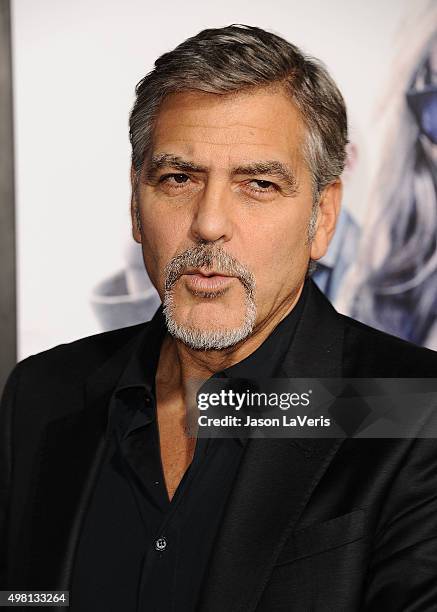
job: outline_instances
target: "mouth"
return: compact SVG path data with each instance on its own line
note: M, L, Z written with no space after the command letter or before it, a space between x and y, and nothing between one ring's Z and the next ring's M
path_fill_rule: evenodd
M187 289L196 295L209 293L213 294L219 292L221 295L235 279L235 277L222 272L218 272L207 269L197 269L186 272L183 276Z

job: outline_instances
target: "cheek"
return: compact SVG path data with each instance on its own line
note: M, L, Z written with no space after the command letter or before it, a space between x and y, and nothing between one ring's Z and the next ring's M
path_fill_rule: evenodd
M186 244L186 232L184 228L184 223L180 216L150 206L143 208L141 217L143 230L142 247L147 270L152 281L158 289L163 285L164 269L170 259L183 249L183 245Z
M263 224L262 231L254 230L248 238L249 248L252 253L253 270L260 283L262 282L270 286L275 285L291 276L300 275L301 268L306 269L307 262L309 255L309 248L306 244L307 234L307 222L302 219L295 219L291 223L289 219L273 224Z

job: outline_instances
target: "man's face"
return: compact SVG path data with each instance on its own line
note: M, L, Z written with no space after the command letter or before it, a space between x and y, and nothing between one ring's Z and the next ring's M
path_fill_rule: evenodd
M313 198L310 173L303 159L304 126L297 110L283 92L261 89L254 93L241 93L226 96L194 92L174 94L167 97L161 107L154 131L153 150L145 162L133 206L138 206L142 230L134 224L134 237L142 246L146 269L162 300L170 303L174 323L181 328L219 336L246 326L246 335L293 302L304 280L310 256L317 259L323 255L324 239L308 244L308 227L312 211ZM182 254L182 266L174 258Z

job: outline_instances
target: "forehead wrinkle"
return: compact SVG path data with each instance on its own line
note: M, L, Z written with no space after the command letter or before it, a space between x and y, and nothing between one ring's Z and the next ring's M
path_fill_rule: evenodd
M252 130L268 132L276 131L269 127L264 127L257 125L251 124L247 124L236 121L233 123L228 122L226 125L221 125L216 123L212 124L202 124L197 122L192 124L178 121L177 124L177 128L188 128L210 130L233 130L237 126L246 128Z
M177 143L190 144L188 145L199 144L203 145L206 144L221 147L226 147L238 145L245 145L253 147L255 146L264 147L271 147L273 143L267 142L256 142L256 143L252 140L246 140L236 135L232 140L230 139L225 142L218 142L215 140L209 140L205 138L201 138L193 139L188 140L186 137L172 137L171 142L172 144Z

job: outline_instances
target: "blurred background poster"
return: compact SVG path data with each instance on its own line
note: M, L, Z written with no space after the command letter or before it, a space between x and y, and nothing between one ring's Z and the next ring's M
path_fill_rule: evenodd
M437 350L437 4L428 0L359 0L254 1L225 0L213 4L190 0L180 3L150 3L138 0L75 0L12 0L11 13L14 106L18 322L18 358L88 335L149 319L160 302L144 271L139 248L130 238L130 205L128 119L136 83L152 68L154 59L200 29L242 22L272 30L324 61L345 96L350 118L350 139L342 215L336 235L314 278L339 310L369 324Z

